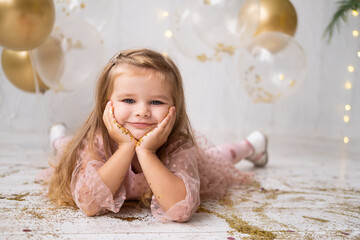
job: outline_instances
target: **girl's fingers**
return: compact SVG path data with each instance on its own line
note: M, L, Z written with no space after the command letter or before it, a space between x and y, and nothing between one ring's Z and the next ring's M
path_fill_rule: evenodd
M110 106L110 100L106 105L103 115L103 118L105 125L109 125L108 124L110 120L109 116Z
M162 131L166 133L170 132L173 127L174 124L176 119L175 114L175 108L173 105L171 108L170 106L169 112L165 118L160 124L159 127Z
M176 119L176 114L175 107L171 107L170 112L168 117L170 117L170 119L168 123L165 127L165 130L169 133L170 133L175 123Z
M103 117L105 125L109 128L111 128L115 126L118 127L118 125L119 125L115 119L114 113L114 109L111 101L109 101L106 106L104 112L104 117Z

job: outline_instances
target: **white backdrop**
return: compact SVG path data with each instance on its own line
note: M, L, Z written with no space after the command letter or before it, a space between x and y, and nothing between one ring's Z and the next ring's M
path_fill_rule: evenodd
M177 49L172 40L164 36L164 32L170 28L169 17L158 18L159 11L166 10L171 14L184 1L178 0L155 0L151 1L137 0L129 1L119 0L115 17L102 33L106 50L104 64L118 50L135 47L149 47L169 54L179 66L184 79L188 110L193 126L211 138L216 143L241 139L254 129L260 129L271 135L277 136L329 138L341 143L344 136L350 137L349 145L357 144L360 139L360 109L359 58L356 53L360 51L359 38L352 37L352 31L360 27L360 19L349 15L349 25L342 24L340 33L336 32L330 45L326 41L322 35L336 8L335 0L292 0L298 15L298 26L295 38L304 49L307 59L307 76L300 88L286 100L273 103L253 103L238 83L239 77L236 57L226 57L222 62L208 62L204 63L186 58ZM74 132L83 122L93 105L93 84L89 83L89 88L71 92L57 92L50 90L43 94L30 94L16 88L8 81L0 69L0 113L1 123L0 130L6 132L39 131L45 132L53 122L65 122ZM345 81L352 81L352 89L344 89ZM347 71L347 65L352 65L356 68L352 74ZM345 114L349 115L350 121L346 124L343 119ZM345 104L351 105L351 111L345 111ZM96 68L100 70L102 66L89 66L89 68Z

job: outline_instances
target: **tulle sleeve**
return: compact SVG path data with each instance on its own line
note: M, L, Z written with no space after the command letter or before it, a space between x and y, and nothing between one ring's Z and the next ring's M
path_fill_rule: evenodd
M97 136L96 143L97 150L102 159L95 159L93 154L91 154L86 140L83 141L83 150L80 151L78 155L79 156L72 175L71 188L73 198L76 204L85 214L90 216L95 215L100 215L109 211L118 212L126 198L126 193L124 185L122 183L116 194L113 196L111 191L102 180L97 171L106 161L101 138Z
M189 142L182 143L181 140L173 145L168 149L176 149L168 154L162 160L166 167L183 180L187 191L186 198L183 200L178 202L165 212L154 195L152 198L151 209L154 216L164 221L171 221L184 222L190 219L197 209L200 204L200 197L199 193L200 189L200 182L197 164L198 152L196 146L192 146Z

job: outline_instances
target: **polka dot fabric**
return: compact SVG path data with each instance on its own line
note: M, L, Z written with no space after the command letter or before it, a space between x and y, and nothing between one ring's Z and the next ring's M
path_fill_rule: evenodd
M153 195L151 203L151 210L154 216L163 221L173 221L184 222L190 219L197 209L201 200L221 198L224 195L227 188L234 184L240 184L249 183L254 175L242 172L235 167L231 159L226 158L226 155L221 152L220 148L211 145L204 136L197 134L195 138L197 145L192 145L189 140L180 139L167 148L161 159L164 165L176 175L183 180L186 188L187 194L185 199L177 203L165 212L162 208L157 200ZM110 190L102 180L97 171L106 161L102 141L97 136L96 147L100 154L101 159L94 159L93 155L89 153L89 149L86 140L83 141L83 150L79 152L79 157L72 175L71 188L73 198L79 208L86 213L95 213L98 215L108 212L118 212L126 199L140 199L142 195L150 189L143 173L134 173L130 166L127 174L117 193L113 196ZM58 149L62 149L71 138L62 138L57 140L54 145ZM58 151L57 155L57 159L59 159L63 151ZM50 177L49 169L47 173L42 177Z

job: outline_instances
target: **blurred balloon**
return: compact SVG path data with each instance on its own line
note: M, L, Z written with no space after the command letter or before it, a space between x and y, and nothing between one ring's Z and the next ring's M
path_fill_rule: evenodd
M192 21L194 28L201 39L211 47L215 49L222 46L231 47L234 49L241 47L245 43L253 36L257 27L259 19L259 11L260 7L259 0L198 0L192 10Z
M271 31L276 31L285 33L291 36L294 36L297 26L297 14L295 8L289 0L260 0L260 22L254 35L258 35L261 33Z
M171 24L172 34L171 38L178 49L182 54L191 59L195 59L202 62L210 61L215 60L220 61L221 59L219 53L212 49L203 42L197 35L194 30L191 20L191 13L193 5L192 1L187 1L176 11L174 15L171 15Z
M62 48L60 39L56 38L56 36L50 36L41 46L33 51L33 57L34 63L38 73L45 83L49 86L56 86L59 84L60 78L64 71L65 65L65 59L64 52Z
M57 15L62 18L68 16L75 16L84 19L91 24L96 27L98 31L103 31L107 26L112 25L113 21L115 20L116 12L118 8L116 5L116 0L106 0L106 2L97 0L55 0L55 6Z
M51 32L54 23L55 15L55 8L52 0L0 0L0 44L6 48L14 50L29 50L37 47L42 44Z
M226 46L222 44L218 44L215 48L212 48L205 43L201 40L196 32L192 23L192 9L195 3L191 1L187 1L178 9L176 13L171 16L171 30L172 28L171 37L172 39L178 49L182 54L191 59L195 59L201 62L217 61L221 61L224 55L233 55L235 51L235 48L231 46Z
M272 54L275 54L285 48L286 46L289 42L289 38L281 36L283 35L281 34L274 34L277 33L281 33L279 32L268 32L271 34L267 34L262 37L254 37L250 45L253 46L260 46L268 51Z
M305 54L302 48L293 38L286 34L278 32L266 32L255 37L253 41L240 55L240 69L241 79L246 92L255 103L262 102L267 102L271 103L281 98L288 96L298 88L305 76L306 68L306 60ZM282 44L282 50L273 52L273 49L278 47L274 44L278 43ZM267 45L267 39L279 39L273 42L274 45Z
M57 91L67 91L79 89L93 85L97 72L104 63L104 44L101 36L95 27L80 18L70 16L59 20L55 25L50 39L45 44L45 45L34 51L34 62L41 76L48 86Z
M29 92L36 92L36 84L35 84L33 68L30 60L30 56L28 51L15 51L7 49L3 49L1 59L2 67L5 74L8 79L17 87L22 90ZM48 88L41 80L37 74L38 86L40 92L45 92Z

